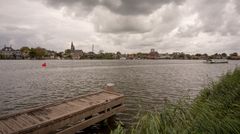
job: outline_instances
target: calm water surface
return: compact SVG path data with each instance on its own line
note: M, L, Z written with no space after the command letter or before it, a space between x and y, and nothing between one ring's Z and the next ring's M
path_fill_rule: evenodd
M68 60L54 61L27 61L14 60L12 61L0 61L0 115L12 113L23 109L41 105L63 99L70 98L87 93L100 90L106 83L115 83L116 87L115 88L126 95L126 111L117 115L117 117L124 123L128 125L134 122L136 113L139 111L150 110L157 108L161 109L165 98L174 101L187 94L194 98L203 87L207 86L210 81L218 79L221 75L230 70L233 70L236 66L240 65L240 61L232 61L228 64L206 64L198 60L193 61L181 60L99 60L86 60L74 61ZM47 68L42 68L41 65L44 62L48 64Z

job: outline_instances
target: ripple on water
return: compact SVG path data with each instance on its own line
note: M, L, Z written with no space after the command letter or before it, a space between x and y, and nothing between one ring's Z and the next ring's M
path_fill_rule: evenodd
M137 118L139 112L150 110L161 110L166 99L174 102L186 94L193 98L198 95L199 91L212 80L217 80L221 75L229 70L233 70L240 61L232 61L228 64L216 65L203 64L202 61L188 61L166 60L141 60L123 61L117 60L95 61L93 60L89 61L85 60L77 61L47 61L48 67L44 69L41 66L42 61L24 61L0 61L0 115L8 114L28 108L54 102L60 100L71 98L91 92L98 91L107 83L115 83L117 91L124 93L126 97L126 111L117 114L117 118L127 125L134 124Z

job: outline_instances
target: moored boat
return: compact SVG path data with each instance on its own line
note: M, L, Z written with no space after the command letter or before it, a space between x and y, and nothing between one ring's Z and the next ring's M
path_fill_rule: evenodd
M228 63L228 60L226 59L208 59L206 62L206 63L215 64Z

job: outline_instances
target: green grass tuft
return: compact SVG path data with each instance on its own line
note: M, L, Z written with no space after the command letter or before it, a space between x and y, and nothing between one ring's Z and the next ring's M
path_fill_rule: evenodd
M132 129L127 132L124 128L119 125L117 129L111 132L114 134L124 134L128 133L135 134L167 134L190 133L216 133L220 134L225 133L240 133L240 69L236 69L232 72L230 72L223 76L221 78L219 81L214 83L207 88L203 89L200 93L198 97L190 104L188 100L181 100L176 104L167 104L161 112L149 112L145 114L141 117L136 125L132 127Z

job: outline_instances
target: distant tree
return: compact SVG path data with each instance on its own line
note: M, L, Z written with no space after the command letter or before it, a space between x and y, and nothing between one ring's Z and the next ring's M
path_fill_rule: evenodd
M136 54L136 57L141 59L145 59L147 57L145 56L146 54L140 52Z
M185 55L186 59L192 59L191 55L189 54L187 54Z
M23 47L21 48L20 49L21 53L24 59L29 57L30 49L29 47Z
M95 55L95 59L103 59L104 53L100 53Z
M213 59L220 59L222 57L221 54L216 53L210 57Z
M103 59L114 59L114 53L105 53Z
M33 59L40 59L44 58L44 57L46 54L46 49L38 47L36 48L31 48L29 54L30 58Z
M46 49L38 47L34 50L36 50L36 58L38 59L42 59L46 54Z
M65 54L70 54L71 52L71 50L70 49L66 49L65 52Z
M202 55L204 60L210 59L209 58L208 53L207 55L206 53Z
M19 49L21 50L20 51L23 53L29 53L30 49L29 47L23 47Z
M185 53L181 52L178 57L180 58L178 59L185 59Z
M72 52L70 49L66 49L63 55L64 58L68 59L72 59L71 51Z
M196 54L195 55L195 56L200 57L203 55L198 53Z
M224 59L225 57L226 59L227 55L226 53L222 53L221 55Z
M208 54L204 53L206 54L203 54L204 57L208 57Z
M215 52L214 56L218 56L220 54L216 53Z
M95 57L95 53L93 52L88 52L87 55L89 59L94 59Z
M56 53L56 56L60 58L63 58L63 52L58 52L60 53Z
M32 59L36 58L36 52L35 48L31 48L29 54L30 58Z

